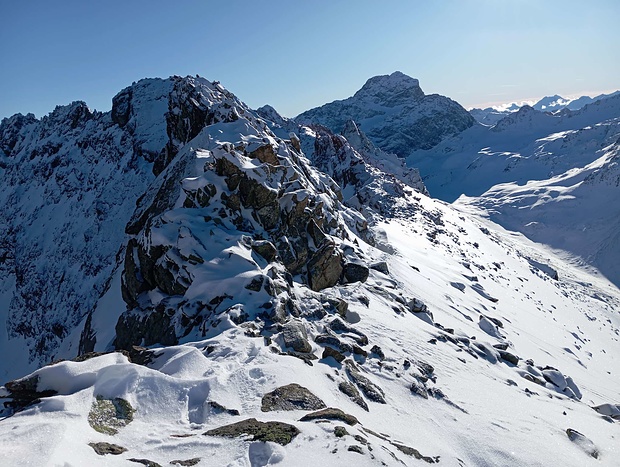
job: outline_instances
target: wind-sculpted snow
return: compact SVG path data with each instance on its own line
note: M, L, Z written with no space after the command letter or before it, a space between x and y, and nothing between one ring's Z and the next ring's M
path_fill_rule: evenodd
M447 137L457 134L473 125L475 121L473 117L455 101L440 95L425 95L421 89L418 81L399 72L388 75L372 77L355 95L344 100L336 101L304 112L294 119L301 124L321 124L335 133L341 132L348 120L354 120L375 145L385 151L405 157L417 149L431 149Z

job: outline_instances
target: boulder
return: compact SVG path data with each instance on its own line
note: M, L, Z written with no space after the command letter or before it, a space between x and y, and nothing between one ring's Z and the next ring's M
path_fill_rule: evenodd
M277 256L277 250L274 245L270 242L265 240L252 241L252 250L265 259L266 261L271 262L275 260Z
M92 447L95 452L99 455L107 455L105 454L119 455L127 451L127 449L123 447L118 445L105 442L100 442L96 443L89 443L89 446Z
M359 392L355 385L347 381L342 381L338 387L340 391L346 395L355 403L361 407L366 411L370 411L369 410L368 406Z
M203 435L235 438L247 435L252 435L252 441L274 442L283 445L289 444L300 432L295 426L287 423L273 421L267 422L261 422L253 418L207 431Z
M328 420L338 420L348 424L349 425L354 425L359 423L356 417L351 415L347 414L341 410L336 408L326 408L321 410L307 414L300 419L300 421Z
M285 346L293 348L294 351L304 353L308 353L312 351L312 347L308 340L307 332L302 322L292 319L284 324L282 334Z
M317 291L336 285L340 279L343 271L342 256L333 242L325 242L323 246L314 253L308 262L307 268L309 285L312 290Z
M326 408L325 403L319 398L313 394L306 388L294 383L277 388L262 397L261 410L265 412L280 410L316 410Z
M364 282L368 279L369 273L369 269L366 265L356 262L349 262L344 265L343 273L346 281L350 283L357 282Z

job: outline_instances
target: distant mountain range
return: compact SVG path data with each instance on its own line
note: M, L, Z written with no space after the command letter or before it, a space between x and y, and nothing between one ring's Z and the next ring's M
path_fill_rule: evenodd
M536 110L554 113L563 109L574 110L578 110L587 105L602 99L613 97L620 94L620 90L609 94L601 94L594 97L587 96L583 96L573 99L564 98L558 95L548 96L544 97L530 106ZM479 122L488 125L493 125L508 114L518 110L523 106L513 103L507 106L502 106L501 110L499 107L489 107L484 109L474 108L470 110L471 115Z

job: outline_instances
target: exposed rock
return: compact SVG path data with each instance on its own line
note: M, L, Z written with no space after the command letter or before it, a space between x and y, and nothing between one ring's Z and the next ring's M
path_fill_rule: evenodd
M362 397L355 385L347 381L340 382L338 387L340 391L346 395L355 403L361 407L366 411L369 411L368 405Z
M505 360L514 365L518 365L519 361L519 357L511 353L504 350L498 350L499 354L502 359Z
M345 360L347 374L360 389L367 398L375 402L386 404L383 390L373 383L366 377L362 375L356 364L351 360Z
M373 345L373 346L371 349L371 353L375 354L380 360L384 360L385 359L385 355L381 348L379 346L375 345Z
M193 459L181 460L174 460L169 463L172 465L179 465L185 467L190 467L196 465L200 462L201 458L191 458Z
M269 144L260 147L249 154L249 158L258 158L261 162L266 163L273 165L278 165L279 161L274 151L273 147Z
M204 435L225 437L232 438L239 437L243 435L252 435L252 441L269 441L284 445L289 443L301 432L293 425L277 421L263 422L257 421L254 417L246 420L207 431Z
M412 393L422 397L425 399L428 399L428 393L427 388L424 382L416 379L412 383L410 389Z
M598 459L600 455L600 451L594 444L591 440L581 433L569 427L566 431L568 438L585 452L592 457Z
M270 242L265 240L257 241L252 242L252 249L258 254L263 257L266 261L271 262L275 260L277 256L277 250L275 246Z
M105 454L119 455L127 451L127 449L123 447L118 445L105 442L100 442L96 443L88 443L95 451L99 455L107 455Z
M349 425L354 425L359 423L356 417L351 415L347 414L341 410L336 408L326 408L321 410L304 415L300 420L301 421L326 420L339 420L348 424Z
M58 393L57 391L49 389L49 390L38 391L39 375L33 376L5 383L5 388L9 391L9 396L12 400L4 402L4 407L11 408L15 411L20 411L29 406L40 402L40 398L50 397Z
M342 361L346 358L343 354L336 350L331 347L327 346L328 347L325 347L321 358L325 359L331 357L335 359L338 363L342 363Z
M357 445L351 445L347 447L347 451L354 452L361 454L364 454L363 449L361 446Z
M129 402L122 398L106 399L98 395L93 403L88 415L88 422L92 428L101 433L112 435L117 434L119 428L122 428L133 421L133 415L135 411Z
M235 409L229 409L215 401L210 401L209 400L208 405L213 412L216 413L226 413L229 415L235 416L239 416L240 414L239 410Z
M349 434L344 426L336 426L334 429L334 433L336 437L340 438L345 436Z
M147 459L139 458L129 458L128 461L145 465L147 467L162 467L161 465L153 461Z
M319 291L325 288L335 286L340 279L343 270L342 259L342 255L333 242L327 242L313 254L307 266L308 270L308 277L310 288L315 291Z
M307 332L302 322L292 319L284 324L282 334L285 346L293 348L297 352L308 353L312 351L312 347L308 340Z
M369 273L369 269L366 265L356 262L347 262L344 266L343 274L347 282L351 283L356 282L364 282L368 279Z
M620 405L616 405L607 403L603 404L597 406L591 407L596 411L601 414L611 417L615 419L620 419Z
M336 317L328 324L330 329L338 333L350 333L356 335L355 339L359 345L368 345L368 339L366 335L354 327L349 325L340 318Z
M294 383L278 388L264 395L262 399L261 410L264 412L280 410L315 410L322 409L326 407L325 403L319 398L313 394L308 389Z
M417 449L413 448L394 442L389 442L400 451L407 455L412 456L419 460L422 460L428 463L439 463L440 456L431 457L422 455Z
M382 261L371 264L370 267L371 269L376 270L384 274L389 275L389 269L387 263L388 262Z

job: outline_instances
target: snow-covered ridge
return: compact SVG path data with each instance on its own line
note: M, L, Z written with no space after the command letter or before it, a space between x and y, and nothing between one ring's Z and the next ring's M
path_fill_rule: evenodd
M42 333L64 316L67 300L54 301L58 290L75 290L94 304L64 318L79 322L51 343L47 355L68 358L1 386L0 439L3 459L14 465L122 465L132 462L147 465L304 465L309 459L328 465L546 465L559 460L565 465L613 465L618 404L616 385L619 349L618 289L524 238L427 196L417 172L373 144L355 122L348 121L342 136L318 125L300 125L278 116L274 108L255 113L217 83L197 78L141 81L117 95L109 114L92 114L80 103L70 108L51 130L62 137L60 148L73 175L81 169L104 191L101 200L91 185L79 185L51 207L31 194L40 185L61 186L54 163L44 167L46 175L31 184L13 161L28 161L28 148L38 147L37 121L23 116L1 126L4 171L24 183L9 184L7 192L39 229L14 233L13 217L5 217L20 247L2 244L2 266L9 280L2 293L16 295L32 276L15 274L23 264L69 272L58 282L39 282L50 311L34 309ZM67 208L66 236L55 241L64 256L50 246L25 259L25 232L39 243L60 216L41 217L39 212ZM97 253L105 258L107 269L94 277L106 283L100 293L70 274ZM94 224L88 206L110 197L113 207L101 206L99 230L82 243L80 227ZM8 372L30 371L18 358L2 363ZM19 357L20 338L1 342ZM594 170L591 181L615 179ZM118 189L136 184L140 180L142 193ZM31 160L53 156L54 145ZM70 263L58 262L70 254L83 256ZM83 168L86 154L97 169ZM84 139L89 124L96 137ZM109 147L110 161L98 152ZM488 132L498 137L515 132ZM26 309L24 324L33 322ZM589 133L571 137L585 141Z

